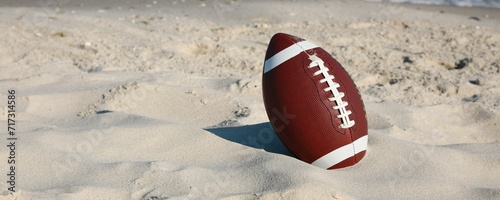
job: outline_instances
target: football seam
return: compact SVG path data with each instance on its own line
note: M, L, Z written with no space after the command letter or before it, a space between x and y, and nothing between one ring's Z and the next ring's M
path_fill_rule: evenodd
M297 56L301 53L304 52L306 55L311 56L305 51L309 50L313 50L317 48L321 48L319 46L306 40L304 40L297 42L287 38L293 44L279 52L274 55L269 58L271 58L275 56L285 50L295 45L299 47L302 51L300 53L293 55L295 56L290 57L286 60L275 66L278 66L284 62L293 58ZM351 109L349 110L345 107L349 105L344 106L339 107L339 109L331 108L333 109L338 110L338 111L341 116L344 114L340 109L343 108L347 111L348 111L352 112L346 116L347 120L347 122L342 119L341 118L342 124L343 126L345 122L346 123L349 123L349 115L350 115L354 112L351 105ZM301 45L297 44L301 42L306 42L311 44L312 46L308 48L304 49ZM352 120L353 124L348 127L344 128L345 127L341 127L341 129L347 130L354 127L355 122L356 121ZM348 103L346 102L341 99L345 97L349 99L347 94L343 93L344 95L339 101ZM332 97L335 98L335 94L334 96L332 90L329 90L332 92ZM336 100L335 102L338 107L339 105L337 101ZM343 82L340 79L339 80L339 82ZM332 118L332 125L334 124ZM327 109L330 110L329 106ZM321 58L320 60L324 62ZM319 90L318 92L317 90L318 94L319 96ZM351 137L351 142L352 140L352 135ZM330 116L331 118L334 116ZM273 69L274 67L270 68ZM339 87L342 86L341 84ZM338 117L338 114L337 116L334 117ZM357 118L356 115L355 118ZM311 63L313 62L312 60Z
M317 89L316 91L317 96L318 94L318 99L319 99L321 103L327 111L329 113L331 126L336 130L333 116L332 115L330 110L330 106L326 105L322 100L320 92ZM297 44L300 42L303 42L308 40L304 40L296 42L287 38L289 41L293 43L291 46L293 45L297 45L302 51L293 57L297 57L301 53L307 54L305 55L310 56L307 52L307 50L313 51L314 49L319 48L321 48L317 45L313 45L316 47L309 49L305 49L301 46ZM306 70L306 68L303 68L303 71L309 79L313 82L316 87L320 87L318 85L310 75L309 77L309 73ZM346 133L346 131L336 131L343 135L347 134ZM305 66L305 61L306 60L302 59L302 66ZM293 58L292 56L289 60ZM351 137L351 142L352 140L352 135ZM279 53L279 52L275 54L275 55Z
M321 83L327 83L328 87L323 89L326 93L327 91L331 92L332 96L328 98L328 101L335 102L336 106L328 109L338 110L336 111L340 114L335 116L341 119L342 124L339 127L345 130L351 128L355 125L355 121L349 118L350 115L353 114L352 109L348 109L349 101L344 101L347 95L346 93L340 91L339 88L346 88L339 83L343 83L338 77L336 81L334 81L335 77L333 74L329 73L330 69L327 67L322 59L316 56L316 54L310 55L308 54L311 61L307 68L319 67L319 70L314 72L312 76L316 76L321 74L324 78L319 81Z
M333 116L330 111L330 106L325 104L325 103L322 99L320 92L317 89L316 92L317 96L324 108L329 113L330 119L330 123L332 127L336 130ZM310 77L310 73L307 72L306 68L302 68L304 73L311 81L312 82L313 82L316 87L319 87L317 82L316 82L311 75ZM305 61L306 60L302 59L302 66L305 66ZM340 131L336 131L343 135L344 135L347 133ZM309 55L308 53L304 51L305 54L308 55Z

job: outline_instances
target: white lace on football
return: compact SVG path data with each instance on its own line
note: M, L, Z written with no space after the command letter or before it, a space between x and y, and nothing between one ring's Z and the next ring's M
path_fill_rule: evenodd
M335 101L336 105L337 106L333 106L333 109L339 110L339 115L336 117L339 118L343 121L340 127L345 129L351 127L355 124L354 120L349 120L349 116L352 112L346 109L348 102L343 101L342 98L346 95L342 92L339 92L338 89L340 86L338 83L333 81L334 76L328 73L329 69L324 66L324 61L319 58L315 55L309 57L311 61L308 67L311 68L315 67L319 67L318 71L314 72L313 77L321 74L324 78L319 81L321 83L327 83L328 87L324 89L325 92L332 91L332 97L327 99L332 102Z

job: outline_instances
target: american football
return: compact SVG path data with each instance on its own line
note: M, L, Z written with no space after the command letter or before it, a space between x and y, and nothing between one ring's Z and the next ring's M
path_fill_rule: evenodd
M283 33L277 33L271 39L266 54L263 73L263 95L266 111L273 128L284 145L301 160L324 169L336 169L351 166L359 162L366 153L368 137L367 122L363 102L354 82L345 69L326 51L317 45L301 38Z

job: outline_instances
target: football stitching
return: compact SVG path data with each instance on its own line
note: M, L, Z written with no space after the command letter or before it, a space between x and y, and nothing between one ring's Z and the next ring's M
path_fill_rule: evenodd
M323 83L327 83L328 87L322 89L326 92L330 91L332 93L332 97L328 98L329 101L337 103L335 107L334 105L332 108L339 111L340 114L335 117L342 119L341 128L345 129L353 127L356 121L350 119L349 116L353 112L347 109L348 102L341 100L346 95L342 92L339 92L338 89L340 86L340 84L332 80L336 77L327 72L330 70L324 66L324 61L322 60L314 54L308 58L312 61L308 66L308 68L318 67L318 71L314 72L313 76L323 75L323 79L318 82Z
M316 83L318 82L314 80L310 73L306 71L306 68L303 68L303 72L306 74L309 79L310 80L314 83L316 87L318 87L320 86ZM329 111L330 110L330 106L325 103L326 102L321 101L321 103L325 110ZM329 120L332 126L335 124L333 115L331 113L327 116L329 116ZM323 100L323 98L320 93L319 90L316 90L316 92L318 99ZM341 134L346 134L345 131L334 129ZM305 64L305 60L302 60L302 66L308 66L306 65ZM308 54L305 50L304 53L309 56L309 52Z

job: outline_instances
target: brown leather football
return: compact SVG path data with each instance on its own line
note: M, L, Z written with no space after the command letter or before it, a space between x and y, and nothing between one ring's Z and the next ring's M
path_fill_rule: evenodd
M277 33L271 38L266 54L263 75L263 94L266 110L271 123L278 136L287 148L300 159L306 162L325 169L333 169L346 167L358 163L366 153L368 137L367 122L363 102L354 82L346 71L328 52L314 44L301 38L282 33Z

